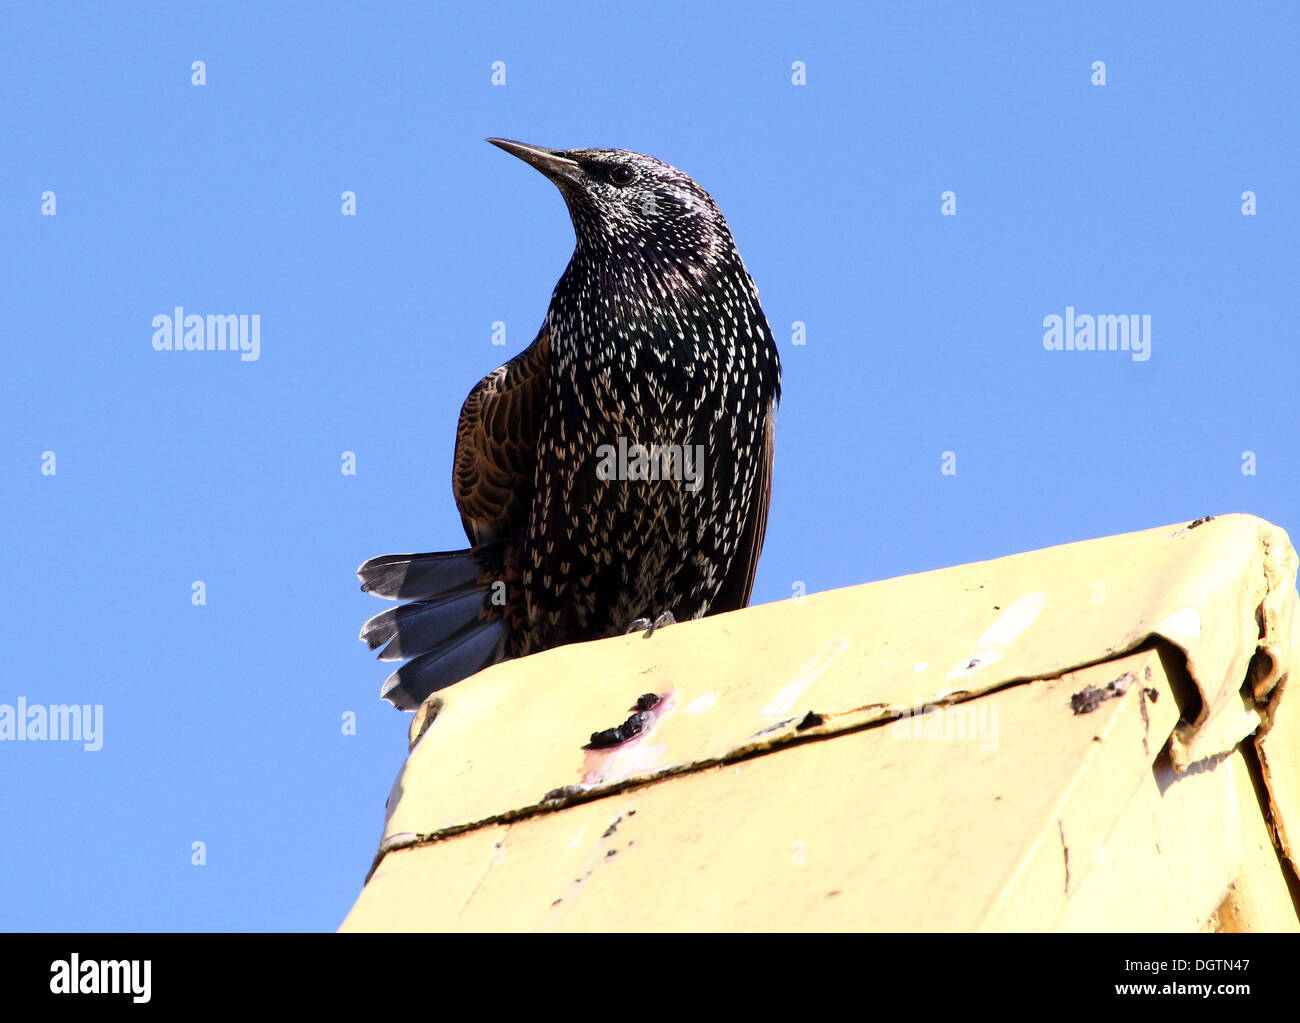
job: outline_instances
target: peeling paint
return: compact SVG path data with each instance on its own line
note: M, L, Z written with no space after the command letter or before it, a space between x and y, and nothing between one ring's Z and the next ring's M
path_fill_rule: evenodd
M1200 614L1197 608L1190 606L1184 606L1170 615L1158 626L1156 631L1169 634L1173 639L1199 639L1202 633L1202 622Z
M850 645L850 638L842 637L827 642L801 665L793 680L778 690L764 708L760 711L761 715L770 718L778 717L787 713L799 698Z
M960 662L947 673L946 678L966 676L989 667L1002 659L1007 648L1027 630L1039 616L1048 603L1047 593L1035 591L1022 596L1004 609L977 641L971 655Z
M685 709L685 713L697 714L701 714L706 712L713 708L716 703L717 695L714 691L702 694L694 699Z

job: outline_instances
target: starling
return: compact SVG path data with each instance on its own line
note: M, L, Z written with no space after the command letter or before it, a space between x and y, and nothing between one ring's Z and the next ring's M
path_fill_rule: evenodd
M775 340L726 222L711 196L681 171L652 157L618 149L553 150L502 139L487 140L533 166L559 187L577 235L574 252L553 293L544 323L532 345L474 386L460 411L453 467L453 495L471 546L468 550L374 557L357 570L364 592L408 602L373 617L360 636L383 659L406 661L385 683L381 694L401 710L415 708L429 695L491 664L557 646L742 608L748 604L767 521L773 456L774 410L780 396L780 365Z

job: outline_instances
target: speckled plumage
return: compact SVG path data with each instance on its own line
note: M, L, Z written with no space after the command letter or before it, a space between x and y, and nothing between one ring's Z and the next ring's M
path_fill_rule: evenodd
M489 140L537 167L558 186L570 210L576 237L574 255L554 291L544 324L534 344L474 387L461 410L453 472L453 493L472 547L469 551L373 558L358 571L364 588L379 595L416 601L370 619L361 636L386 659L414 658L390 677L383 694L400 707L416 706L425 696L491 663L567 643L622 633L635 619L669 613L679 621L746 606L765 532L772 462L774 408L780 394L780 365L773 337L723 216L707 193L681 172L651 157L620 150L553 150ZM623 446L662 445L702 455L698 476L660 479L605 478L621 439ZM677 455L664 469L690 470L692 463Z

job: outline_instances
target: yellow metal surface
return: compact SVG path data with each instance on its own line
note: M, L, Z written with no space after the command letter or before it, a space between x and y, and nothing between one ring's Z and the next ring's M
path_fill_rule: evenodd
M1239 873L1232 881L1223 902L1210 921L1210 929L1225 932L1300 932L1297 908L1300 904L1300 883L1288 870L1275 846L1266 817L1268 802L1267 793L1260 793L1252 782L1252 771L1243 752L1239 750L1226 759L1232 770L1241 839L1241 861Z
M1127 800L1150 776L1151 742L1170 732L1178 715L1156 652L1145 652L1053 680L1004 690L979 700L667 779L590 802L388 854L343 929L968 929L981 926L1049 927L1091 868L1086 850L1108 833ZM1142 682L1084 716L1072 713L1069 697L1089 686L1103 687L1127 673ZM1084 798L1096 786L1118 797L1104 802Z
M1260 929L1296 931L1299 925L1294 904L1287 889L1283 867L1272 844L1242 754L1238 751L1203 761L1180 776L1162 757L1148 774L1112 831L1091 849L1093 868L1054 926L1054 930L1104 932ZM1236 907L1231 923L1220 906Z
M660 629L649 641L638 635L570 646L492 668L448 690L416 716L411 754L391 793L380 861L344 929L687 928L1084 929L1135 923L1098 843L1155 870L1174 870L1196 894L1171 915L1156 912L1173 895L1150 885L1144 926L1182 927L1208 918L1228 893L1248 850L1240 823L1209 859L1151 861L1149 835L1123 821L1185 801L1187 815L1224 813L1237 776L1204 769L1264 723L1259 758L1279 789L1268 810L1279 830L1300 836L1296 783L1300 748L1295 699L1282 699L1296 650L1295 554L1282 530L1251 516L1233 515L874 583ZM622 723L645 692L660 698L643 733L609 750L583 750L590 733ZM1070 695L1119 682L1119 690L1086 715L1071 711ZM1152 765L1166 746L1176 784L1156 785ZM949 735L907 740L907 728L943 721ZM1175 813L1161 842L1192 841ZM998 739L981 742L979 728L995 720ZM924 718L897 717L924 707L940 708ZM1178 726L1178 699L1194 720ZM975 738L953 737L959 723Z

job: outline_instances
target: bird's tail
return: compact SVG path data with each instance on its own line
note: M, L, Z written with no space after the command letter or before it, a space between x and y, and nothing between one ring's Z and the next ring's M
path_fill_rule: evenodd
M490 615L488 599L494 578L501 578L496 553L484 547L450 552L387 555L368 560L357 569L363 591L385 598L410 601L374 616L362 626L360 637L372 650L383 646L379 659L407 661L384 682L381 696L403 711L417 708L427 696L503 659L506 625L500 614Z

